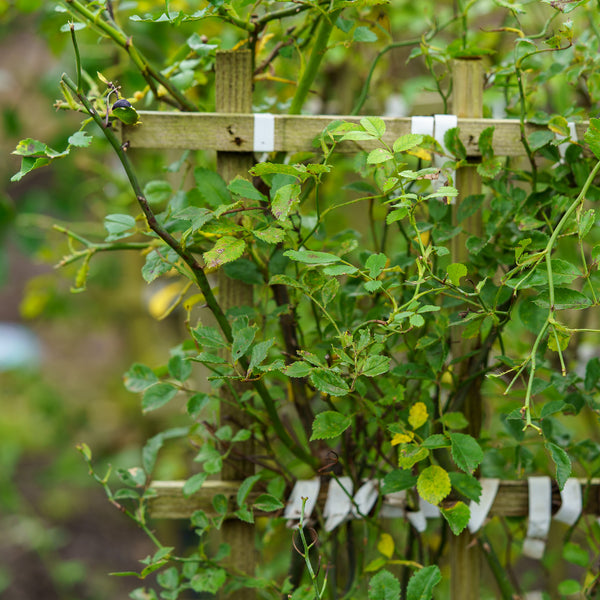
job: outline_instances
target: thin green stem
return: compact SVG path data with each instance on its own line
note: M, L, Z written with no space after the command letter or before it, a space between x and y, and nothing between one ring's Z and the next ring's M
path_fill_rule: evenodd
M342 9L337 9L329 13L321 16L316 38L311 53L309 60L300 79L290 107L289 114L300 114L303 105L310 91L310 89L318 73L319 68L323 58L327 50L327 45L336 20Z

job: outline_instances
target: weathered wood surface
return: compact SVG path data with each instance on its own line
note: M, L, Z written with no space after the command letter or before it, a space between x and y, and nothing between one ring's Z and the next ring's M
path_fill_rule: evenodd
M154 481L150 487L156 495L149 500L149 512L154 519L181 519L188 518L197 510L202 510L209 516L217 516L211 502L215 495L222 494L228 499L230 512L238 509L236 499L240 481L205 481L201 490L187 499L182 492L185 481ZM501 483L489 516L520 517L527 517L529 508L528 501L528 482L524 480L506 480ZM581 480L584 502L584 514L600 515L600 479L595 479L588 483L586 480ZM557 511L562 503L557 485L553 482L552 491L552 503L553 513ZM323 509L327 493L327 486L322 484L318 502L319 506ZM264 490L255 489L248 496L246 501L251 505ZM277 516L277 513L264 513L270 516ZM256 515L264 514L256 511Z
M122 139L129 142L131 148L153 148L157 149L174 148L196 150L200 149L233 152L253 152L254 118L253 114L231 113L193 113L150 111L139 111L141 123L134 126L123 126ZM329 123L339 120L358 123L362 117L344 116L274 115L275 130L274 151L295 152L315 150L314 141ZM520 127L518 119L458 118L460 135L469 156L476 157L481 155L478 146L478 138L485 128L494 127L493 145L496 156L521 156L526 155L520 139ZM410 132L411 118L383 118L386 125L385 142L391 145L395 139ZM352 152L358 149L372 150L377 144L369 142L344 142L337 147L341 151ZM576 125L578 139L582 141L589 122L581 122ZM526 135L544 127L526 124Z

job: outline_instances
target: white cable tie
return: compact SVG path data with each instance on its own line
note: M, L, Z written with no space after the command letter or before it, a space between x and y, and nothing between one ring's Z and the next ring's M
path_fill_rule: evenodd
M307 523L317 501L320 488L320 478L316 478L309 480L298 480L294 486L284 512L284 518L288 520L288 527L295 527L299 521L302 515L302 510L303 498L307 499L304 508L304 519L303 526Z
M407 520L411 523L416 530L420 533L424 532L426 528L426 518L422 510L420 509L417 511L410 511L406 513Z
M544 553L548 532L550 527L551 513L551 499L552 495L551 482L550 477L530 477L528 480L529 502L529 516L527 536L523 544L523 554L531 558L541 559Z
M416 134L427 135L433 137L434 133L434 118L430 116L412 116L411 119L411 133Z
M354 496L353 500L352 513L355 518L362 518L362 515L366 515L370 512L377 500L379 493L378 482L374 480L367 480L358 490Z
M402 490L400 491L386 494L379 514L383 518L404 518L406 515L406 490Z
M334 530L339 525L349 518L353 506L352 501L353 483L351 478L347 476L343 476L338 479L332 479L329 484L327 497L324 508L325 526L324 524L325 531L329 532Z
M471 501L470 506L470 518L468 526L470 532L474 533L480 529L485 521L494 502L499 488L500 480L497 478L484 478L480 480L482 491L478 502Z
M581 483L575 478L569 478L560 492L561 498L561 507L554 516L555 520L565 523L570 526L575 524L582 512L583 506Z
M272 152L275 148L275 122L274 115L269 113L258 113L254 115L254 137L253 150L256 152Z
M565 136L556 132L555 136L560 140L566 140L558 145L558 149L560 157L560 163L564 163L565 154L571 142L578 142L578 137L576 127L576 123L572 122L568 122L569 136Z
M424 514L425 518L437 518L441 516L440 510L438 506L432 504L420 498L420 511Z
M448 114L436 114L434 117L434 137L444 151L447 151L444 140L446 132L451 129L457 127L458 119L456 115Z

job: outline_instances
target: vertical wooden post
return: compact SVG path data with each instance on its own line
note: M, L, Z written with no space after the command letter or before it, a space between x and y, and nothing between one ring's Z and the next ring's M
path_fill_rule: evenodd
M234 52L216 52L216 112L251 113L252 108L253 67L251 51L245 50ZM238 520L224 521L222 528L222 541L230 546L231 552L227 565L236 571L253 576L255 571L254 526ZM228 278L220 269L218 273L218 298L223 309L253 305L252 286ZM253 165L253 153L217 152L217 171L227 183L239 175L248 178L248 171ZM221 480L242 480L246 477L254 474L254 464L250 461L229 459L224 463L221 475ZM223 402L220 411L220 425L245 425L244 413ZM251 590L241 590L227 596L232 600L250 600L256 596ZM246 456L254 453L253 444L251 440L242 444L236 444L236 451L242 451Z
M451 555L450 561L451 573L451 600L478 600L480 593L480 564L481 558L478 546L469 531L466 530L458 536L452 536L450 545ZM483 75L481 58L468 59L454 60L452 64L453 78L452 106L454 114L459 117L483 117ZM456 173L456 184L459 194L453 206L453 224L457 223L457 212L461 201L469 195L481 193L481 181L474 163L458 169ZM480 385L479 381L471 385L467 393L462 410L469 421L468 433L476 438L479 436L482 419ZM468 252L466 248L466 241L469 235L481 235L481 221L479 215L474 215L462 223L463 232L453 239L452 250L452 260L464 264L468 262ZM476 348L477 340L461 338L461 327L454 327L452 339L452 352L455 357L465 356ZM463 360L460 364L459 379L459 386L469 374L469 360Z

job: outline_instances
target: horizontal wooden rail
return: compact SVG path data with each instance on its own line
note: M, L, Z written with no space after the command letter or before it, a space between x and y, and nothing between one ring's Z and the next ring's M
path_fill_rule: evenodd
M183 494L184 481L155 481L150 485L155 494L149 501L149 514L156 519L187 519L197 510L202 510L209 516L217 516L212 504L213 497L221 493L227 498L230 512L237 510L236 497L240 482L232 481L216 481L209 480L204 483L200 491L187 498ZM501 483L489 516L524 517L529 513L528 499L528 482L524 480L506 480ZM589 481L581 480L584 503L583 512L589 514L600 515L600 479ZM561 504L560 492L555 482L552 483L552 501L553 513L557 511ZM318 502L322 510L327 494L327 486L322 484ZM262 492L252 491L246 500L250 506ZM256 511L257 515L275 516L274 513L261 513Z
M134 126L122 126L122 140L129 142L130 147L164 149L169 148L239 152L252 152L254 141L254 115L235 113L199 113L139 111L141 122ZM314 141L330 122L340 120L357 123L363 117L345 116L274 115L274 151L297 152L315 150ZM493 146L496 155L513 157L526 155L521 141L520 121L511 119L458 118L460 137L470 157L480 156L478 142L481 132L488 127L494 127ZM411 132L411 119L384 117L386 128L384 139L390 146L398 137ZM352 152L358 148L368 150L376 146L371 142L344 142L338 146L339 151ZM582 141L589 122L581 122L576 125L578 139ZM527 136L544 127L527 123L525 130Z

